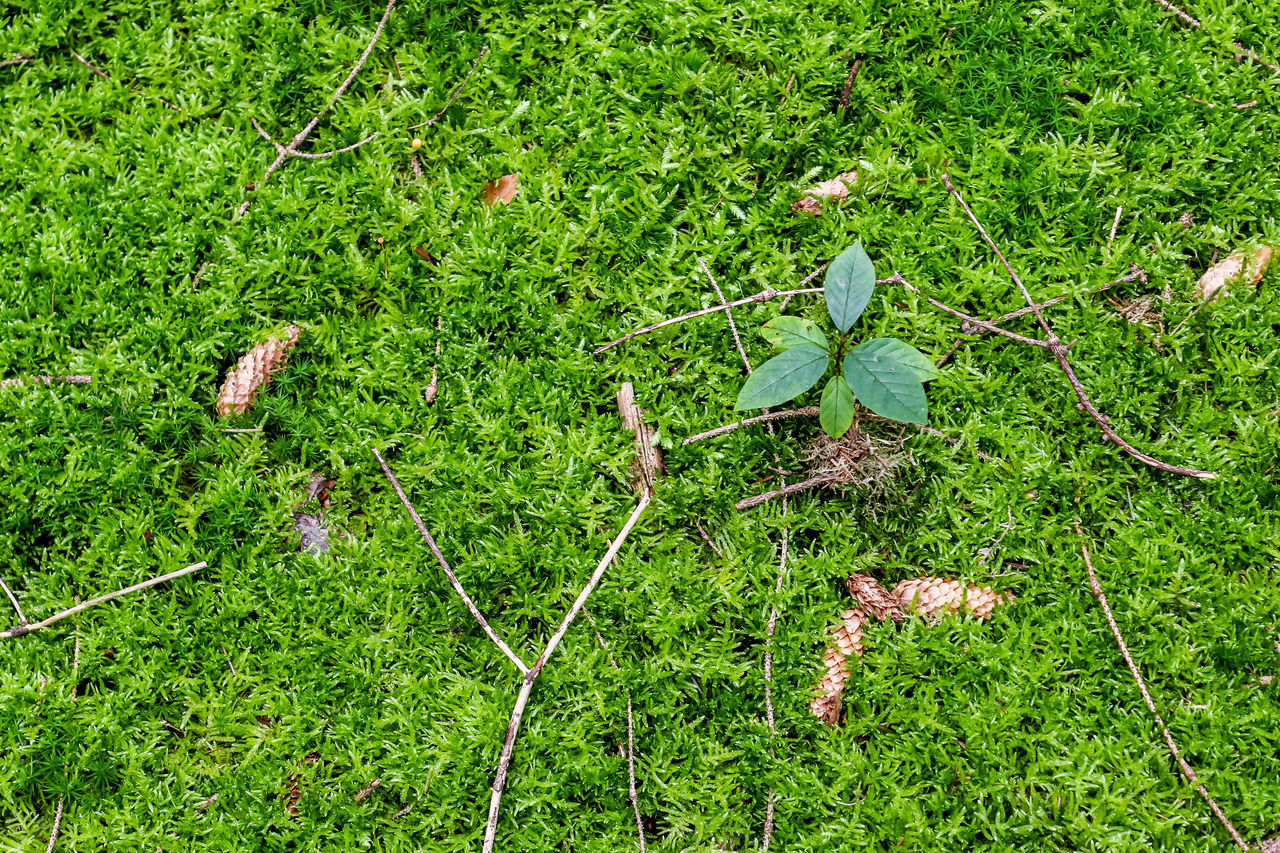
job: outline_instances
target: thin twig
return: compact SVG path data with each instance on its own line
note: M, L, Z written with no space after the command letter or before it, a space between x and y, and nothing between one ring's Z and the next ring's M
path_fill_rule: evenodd
M217 793L205 800L195 805L196 810L206 810L218 801L219 796Z
M1106 253L1109 258L1112 248L1123 210L1123 206L1118 206L1116 210L1115 217L1109 235L1106 249Z
M1202 30L1202 25L1200 21L1190 15L1166 0L1155 0L1159 4L1176 15L1189 25Z
M631 691L625 688L627 707L628 740L626 754L628 764L629 794L636 821L640 853L646 853L646 840L642 816L638 803L638 790L636 778L634 751L634 721ZM612 655L609 647L590 612L584 607L582 612L591 624L598 642L605 651L609 664L616 672L621 673L621 669Z
M7 67L13 65L25 63L33 61L34 57L28 54L18 53L13 58L1 61L0 62L0 68Z
M523 674L527 675L531 671L494 630L465 590L407 496L387 463L378 450L373 449L374 454L391 484L455 590L489 637Z
M788 291L779 291L767 289L759 293L726 303L720 304L659 322L634 331L596 349L593 354L598 355L620 344L637 337L677 323L748 304L768 302L779 297L822 292L824 288L802 288Z
M332 150L318 153L300 152L296 150L292 150L273 139L266 130L259 125L255 118L250 117L251 123L261 136L271 144L280 155L315 160L324 159L355 150L376 138L380 134L376 132L353 144L340 149Z
M819 415L819 408L815 406L808 406L777 412L769 412L765 414L748 418L688 437L682 441L682 445L687 445L719 436L738 429L758 423L767 423L777 420L796 417L813 417Z
M839 103L840 109L846 109L849 107L852 87L862 65L862 60L859 59L852 63L843 88Z
M297 152L297 147L304 142L326 114L347 90L365 63L383 32L397 0L388 0L384 13L364 51L346 78L339 86L322 109L290 142L287 146L280 146L273 141L272 144L277 146L277 157L268 167L260 184L265 185L271 176L284 162L288 157ZM251 205L252 197L244 201L236 214L237 218L243 215Z
M84 375L66 375L60 376L36 375L27 377L16 377L0 380L0 387L12 387L24 384L28 382L46 385L58 383L65 384L92 384L92 376Z
M799 283L798 287L804 288L811 282L824 272L828 267L830 262L825 262L811 272ZM795 294L790 292L783 300L779 307L779 311L784 311Z
M1090 589L1102 608L1117 645L1134 679L1145 704L1152 716L1170 752L1178 764L1183 775L1193 785L1241 850L1248 850L1252 847L1246 842L1198 778L1194 770L1183 757L1163 718L1158 711L1120 630L1094 568L1080 523L1076 520L1075 527L1089 578Z
M704 541L720 559L724 560L725 556L722 550L711 538L699 521L695 520L695 525L701 537Z
M769 734L771 757L774 753L774 740L776 736L776 726L772 692L773 651L772 644L779 615L776 602L782 591L785 577L789 543L789 529L784 522L781 534L779 566L774 591L774 601L771 605L769 619L767 625L763 667L765 687L766 720ZM765 823L762 842L762 850L767 853L775 827L775 809L776 793L774 788L770 785L767 796ZM788 509L788 501L785 493L782 498L781 515L785 520ZM785 475L781 479L783 489L787 487Z
M888 282L900 284L908 290L922 297L931 305L962 320L976 330L997 334L1023 344L1043 348L1048 348L1048 344L1044 341L1010 332L994 324L970 316L927 295L896 273ZM1031 309L1033 312L1038 309Z
M55 819L49 840L46 849L46 853L53 853L57 842L63 817L65 800L64 796L60 796L55 812Z
M71 698L74 702L78 697L78 693L79 683L78 672L80 664L81 647L80 625L78 619L75 624L74 633L73 664ZM78 605L81 599L77 596L73 598L73 603Z
M436 115L424 122L407 128L411 130L431 126L438 121L453 104L467 84L489 50L487 43L480 52L471 69L459 84L454 89L446 103Z
M956 199L988 245L1007 270L1045 333L1045 341L1036 341L1034 345L1048 349L1058 363L1079 400L1080 407L1084 409L1096 423L1106 439L1111 441L1132 457L1154 468L1170 473L1202 479L1216 479L1217 475L1212 472L1186 468L1166 463L1135 448L1119 436L1111 427L1107 418L1100 412L1086 393L1067 356L1070 346L1063 344L1054 332L1027 288L971 209L952 183L947 173L943 171L941 178L947 188Z
M1 578L0 580L0 586L10 601L15 610L21 625L27 625L28 621L22 611L17 599L12 592L7 586Z
M827 485L840 481L841 477L833 475L822 475L789 485L785 485L777 489L744 499L735 504L735 508L739 510L746 510L774 499L809 489Z
M17 626L0 633L0 637L17 638L49 626L69 616L74 615L87 609L133 592L143 590L154 586L192 573L207 566L205 560L187 567L93 599L56 614L36 623Z
M492 853L495 844L498 818L502 796L520 723L533 686L539 674L602 577L604 572L651 501L651 494L645 492L629 518L611 544L609 548L532 668L527 671L515 704L491 789L491 800L482 853Z
M211 261L205 260L197 270L193 276L191 282L191 286L193 291L198 289L198 287Z
M731 310L726 309L725 314L737 349L745 365L748 374L752 374L752 369L744 348ZM696 260L711 284L722 304L728 303L722 290L701 256L698 256Z
M1184 23L1197 29L1204 29L1200 21L1183 10L1166 0L1156 0L1160 5L1180 18ZM1247 58L1275 72L1280 73L1280 66L1274 65L1265 61L1253 51L1244 47L1241 43L1237 42L1235 46L1239 52L1236 56L1237 62Z
M83 65L103 79L114 84L117 83L110 76L76 52L72 50L72 55ZM182 112L180 107L162 98L155 96L133 87L126 87L130 93L146 97L153 97L164 105L173 111Z

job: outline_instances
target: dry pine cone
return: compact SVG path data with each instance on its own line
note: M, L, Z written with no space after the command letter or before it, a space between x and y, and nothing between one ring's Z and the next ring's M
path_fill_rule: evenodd
M284 340L272 339L252 349L238 361L237 365L229 372L218 395L216 406L217 414L221 417L246 412L261 389L267 385L275 373L284 367L289 352L297 342L302 329L294 324L286 329Z
M893 594L904 609L932 619L946 613L957 613L965 609L978 619L988 619L996 606L1012 601L1012 594L997 592L990 587L972 585L967 587L962 582L936 577L926 577L901 581L893 590Z
M863 627L867 617L862 611L850 607L841 615L840 622L831 632L831 641L824 655L824 675L810 704L810 711L830 726L835 726L839 717L845 683L850 672L849 656L855 654L860 657L863 652L862 640Z

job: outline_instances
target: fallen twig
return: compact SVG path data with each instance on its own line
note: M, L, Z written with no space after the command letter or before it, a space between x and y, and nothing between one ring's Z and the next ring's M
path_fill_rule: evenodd
M713 541L700 522L695 519L695 525L702 539L720 559L724 560L725 556L721 548Z
M0 61L0 68L7 67L12 65L21 64L33 61L34 57L31 55L23 53L17 53L12 58Z
M481 50L471 69L453 91L445 104L438 113L428 120L417 125L409 126L408 131L424 127L429 127L435 124L453 104L478 68L490 48L486 44Z
M1194 28L1204 30L1203 25L1199 20L1184 11L1167 0L1156 0L1161 6L1175 15L1188 25ZM1235 54L1237 61L1242 61L1247 58L1275 72L1280 73L1280 67L1265 61L1253 51L1244 47L1241 43L1237 42L1234 47L1239 51Z
M494 630L465 590L407 496L386 461L375 448L373 452L384 472L409 514L457 593L490 639L523 674L528 675L531 671Z
M82 64L94 73L103 79L113 83L117 83L112 78L96 66L87 60L77 52L72 51L72 55ZM182 112L180 107L162 98L155 96L133 87L126 87L130 93L146 97L153 97L165 106L174 111Z
M740 428L758 423L767 423L777 420L796 417L816 417L819 413L819 408L815 406L808 406L777 412L769 412L765 414L748 418L688 437L682 441L682 446L717 437Z
M55 812L55 818L50 837L46 849L46 853L53 853L59 836L61 823L63 817L65 800L64 796L60 796Z
M27 377L16 377L0 380L0 387L12 387L24 384L28 382L47 385L58 383L65 384L92 384L92 377L87 375L68 375L58 376L36 375Z
M841 478L833 475L824 475L814 477L789 485L784 485L780 488L744 499L735 504L735 508L739 510L746 510L774 499L810 489L839 482Z
M652 498L646 491L641 497L635 509L618 534L532 668L527 671L517 697L491 789L491 800L482 853L492 853L495 844L497 825L502 796L520 723L534 684L543 667L558 645L633 528L649 505Z
M318 114L294 137L287 146L281 146L271 140L277 149L277 157L266 170L260 183L264 186L271 176L284 162L290 156L304 156L311 160L319 156L327 156L352 150L378 136L376 132L360 142L339 151L329 152L322 155L299 155L297 149L309 136L324 116L347 90L365 63L383 32L397 0L388 0L384 13L364 51L351 71ZM237 219L248 210L252 202L252 198L247 198L236 212ZM270 139L263 129L258 128L260 133Z
M847 109L850 104L851 92L853 84L859 72L862 65L862 60L858 59L852 63L843 88L839 103L840 109Z
M623 382L616 397L620 416L625 428L634 434L635 455L631 471L633 488L638 494L642 493L653 494L657 477L665 470L661 450L654 442L655 431L645 423L642 412L635 402L634 388L631 382Z
M0 637L16 638L44 628L72 615L127 594L149 588L157 585L192 573L207 566L207 562L202 561L187 567L93 599L51 616L39 622L16 626L0 633Z
M27 625L28 621L22 611L17 599L12 592L7 586L1 578L0 585L15 610L19 620L20 625Z
M1121 438L1111 427L1107 418L1100 412L1086 393L1067 356L1070 346L1064 344L1055 334L1039 307L1022 281L953 184L947 173L943 171L941 178L948 190L956 199L988 245L1008 272L1024 298L1045 334L1045 340L1026 339L1022 341L1048 350L1055 358L1079 400L1080 405L1096 423L1106 439L1111 441L1132 457L1158 470L1201 479L1216 479L1217 475L1212 472L1186 468L1169 464L1140 451ZM896 272L895 277L906 286L910 287ZM1001 332L1008 337L1014 337L1011 333Z
M752 368L744 348L734 319L731 310L726 309L725 314L737 349L744 363L748 374L752 374ZM696 260L715 291L722 304L728 304L718 283L701 256L698 256Z
M786 574L789 542L789 529L784 521L780 538L779 563L774 590L774 599L770 607L770 614L766 629L766 640L763 661L763 670L765 690L766 721L769 734L771 758L774 754L774 740L776 736L776 724L772 692L773 680L772 676L773 658L772 644L779 615L776 600L781 594ZM775 826L776 791L771 785L767 794L765 822L762 837L762 851L768 853ZM781 515L785 520L788 509L788 503L785 493L782 498ZM785 490L786 478L782 476L781 481Z
M219 795L215 794L204 801L195 805L196 810L206 810L218 801Z
M378 136L377 131L357 142L342 148L318 153L302 152L297 151L280 144L270 136L268 132L259 125L255 118L250 117L251 123L261 136L273 146L281 156L315 160L329 158L339 154L348 153L368 143Z
M1109 235L1106 250L1107 255L1110 256L1111 251L1118 228L1123 210L1123 206L1118 206L1116 210L1115 217Z
M371 793L381 786L381 778L376 778L353 797L356 802L360 802L367 798Z
M1246 842L1198 778L1194 770L1183 757L1165 722L1157 709L1119 628L1094 568L1080 523L1075 521L1075 528L1088 574L1090 589L1102 608L1117 645L1133 677L1145 704L1152 716L1170 752L1178 764L1182 773L1204 800L1241 850L1248 850L1252 847Z

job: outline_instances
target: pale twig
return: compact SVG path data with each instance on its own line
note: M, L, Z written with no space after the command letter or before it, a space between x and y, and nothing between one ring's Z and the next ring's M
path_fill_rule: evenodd
M17 626L0 633L0 637L16 638L44 628L70 616L74 615L87 609L133 592L143 590L154 586L192 573L207 566L205 560L176 571L95 598L49 617L39 622Z
M636 821L640 853L646 853L646 840L642 816L638 803L638 790L636 778L634 751L634 721L631 691L626 689L628 739L626 753L628 765L629 793ZM610 666L617 672L621 673L621 669L612 655L606 642L590 612L584 607L582 612L591 624L597 640L606 653Z
M297 147L304 142L326 114L347 90L365 63L383 32L397 0L388 0L384 13L365 49L348 75L320 111L290 142L287 146L281 146L272 141L277 148L277 158L269 165L260 184L265 185L271 176L284 162L290 156L297 153ZM237 212L237 218L247 211L252 202L251 198L245 200ZM367 139L353 147L369 141ZM265 131L258 130L266 136Z
M195 806L196 810L206 810L218 801L219 795L215 794Z
M811 282L824 272L829 267L829 262L825 262L807 275L798 285L800 288L804 288ZM784 311L795 294L790 292L783 300L779 307L779 311ZM813 291L804 291L808 293Z
M256 427L252 428L216 428L217 431L229 434L242 434L259 433L263 432L264 427Z
M748 374L752 374L752 369L744 348L734 319L731 310L726 309L725 312L734 342L746 368ZM702 257L698 256L696 260L711 284L722 304L727 304L724 294Z
M819 415L819 408L815 406L808 406L777 412L771 412L761 415L748 418L688 437L682 441L682 446L717 437L740 428L759 423L769 423L776 420L797 417L811 417Z
M769 733L771 757L774 753L774 740L776 736L775 714L772 693L772 683L773 657L772 644L779 615L776 600L781 594L785 577L789 543L789 530L784 521L781 535L779 564L774 591L774 601L771 605L769 619L767 625L763 667L765 687L766 720ZM775 827L775 807L776 791L771 785L767 795L765 827L763 833L762 850L767 853ZM787 497L784 493L782 500L781 515L785 520L788 509ZM786 489L786 478L781 476L782 487Z
M80 663L81 643L80 628L78 620L75 624L74 633L73 664L71 700L74 701L78 698L78 691L79 683L78 672ZM80 601L79 595L73 598L73 603L78 605Z
M83 65L103 79L114 84L117 82L96 66L87 60L77 52L72 51L72 55ZM134 87L126 87L130 93L146 97L154 97L165 106L174 111L182 112L180 107L164 99L157 96L150 95Z
M486 44L480 52L471 69L459 84L454 89L446 103L436 115L422 123L409 127L408 131L424 127L429 127L435 124L453 104L478 68L490 48Z
M785 296L822 292L824 288L803 288L789 291L779 291L767 289L759 293L726 303L720 304L659 322L631 332L611 342L597 348L593 353L598 355L618 345L634 338L683 321L750 304L763 303Z
M7 67L12 65L21 64L33 61L34 57L28 54L18 53L13 58L0 61L0 68Z
M7 586L1 578L0 585L15 610L21 625L27 625L28 621L22 611L18 601L12 592Z
M629 518L611 544L608 550L535 663L526 673L515 704L491 789L491 799L482 853L492 853L495 844L498 819L502 796L511 761L514 745L522 717L534 684L539 674L602 577L604 572L651 501L651 494L645 492Z
M410 163L415 175L419 179L423 179L425 174L419 158L416 151L411 153L410 158Z
M0 387L14 387L28 382L46 385L58 383L65 384L92 384L92 377L87 375L68 375L58 376L37 375L26 377L16 377L0 380Z
M49 840L46 849L46 853L53 853L57 843L64 811L65 798L60 796L55 812L55 819Z
M895 272L895 277L887 281L900 284L908 290L924 298L926 302L942 311L958 318L977 330L996 334L1027 345L1043 348L1047 348L1048 344L1044 341L1010 332L992 323L977 319L928 296Z
M363 139L353 144L340 149L317 153L301 152L287 148L279 143L270 136L268 132L259 125L255 118L251 117L250 122L263 138L276 148L277 152L285 156L316 160L328 158L355 150L376 138L379 134L375 132Z
M1094 568L1080 523L1076 520L1075 527L1089 578L1090 589L1102 608L1117 645L1133 677L1145 704L1152 716L1170 752L1178 764L1182 773L1208 805L1241 850L1248 850L1252 847L1246 842L1198 778L1194 770L1183 757L1167 725L1158 711L1120 630Z
M1194 28L1204 30L1203 23L1167 0L1156 0L1162 7L1171 12L1188 25ZM1236 41L1235 46L1239 52L1236 56L1237 61L1242 61L1247 58L1275 72L1280 73L1280 66L1266 62L1257 54L1251 50L1246 48L1240 43Z
M1067 356L1070 346L1064 344L1055 334L1025 285L989 235L986 230L950 180L947 173L943 171L941 178L947 188L959 203L984 240L1009 273L1045 333L1045 341L1036 341L1034 345L1047 349L1055 358L1077 397L1080 407L1085 410L1098 426L1105 438L1118 446L1127 454L1153 468L1170 473L1202 479L1216 479L1217 475L1212 472L1186 468L1169 464L1138 450L1123 439L1111 428L1108 418L1100 412L1086 393Z
M389 466L378 450L374 449L373 453L410 516L455 590L490 639L523 674L527 675L531 671L494 630L464 588L412 504Z
M1110 256L1112 248L1120 221L1123 209L1123 206L1118 206L1116 210L1115 217L1109 235L1106 250L1106 254Z
M191 282L191 286L193 291L197 289L211 261L206 260L201 265L193 276Z

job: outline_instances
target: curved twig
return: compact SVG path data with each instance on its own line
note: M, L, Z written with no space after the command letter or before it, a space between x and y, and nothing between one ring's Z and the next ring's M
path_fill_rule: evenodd
M479 66L489 49L488 45L485 45L480 52L471 69L459 84L454 89L446 103L436 115L424 122L411 126L406 129L411 130L434 125L454 103Z

